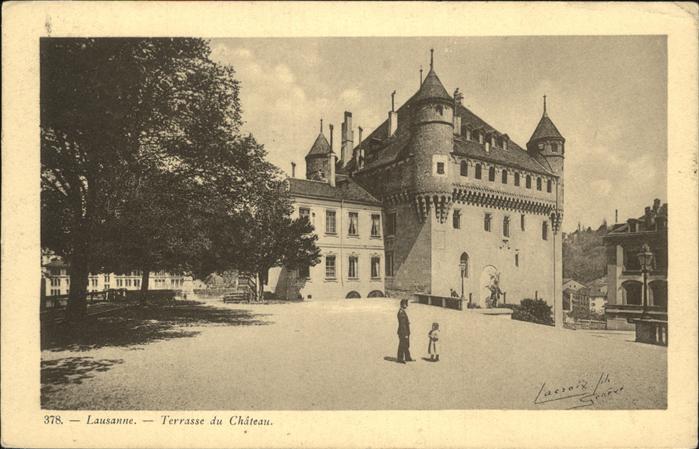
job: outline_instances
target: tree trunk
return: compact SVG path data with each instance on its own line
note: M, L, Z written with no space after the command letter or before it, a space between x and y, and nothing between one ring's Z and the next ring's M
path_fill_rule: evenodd
M89 273L85 257L79 254L74 254L70 262L70 284L69 295L66 310L66 320L72 324L79 323L85 319L87 312L87 304L86 297Z
M144 305L146 302L148 291L149 285L150 271L147 267L142 270L142 279L141 284L140 295L139 300L141 305Z

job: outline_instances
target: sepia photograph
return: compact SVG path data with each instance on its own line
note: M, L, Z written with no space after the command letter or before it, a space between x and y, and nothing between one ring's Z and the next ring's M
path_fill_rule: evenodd
M323 409L664 409L667 404L668 309L667 304L667 49L665 36L573 37L220 39L42 38L41 79L42 408L55 409ZM396 384L409 388L410 395L395 395Z
M13 2L3 7L2 266L2 447L639 447L692 447L696 441L697 341L697 11L696 4L515 3L247 2Z

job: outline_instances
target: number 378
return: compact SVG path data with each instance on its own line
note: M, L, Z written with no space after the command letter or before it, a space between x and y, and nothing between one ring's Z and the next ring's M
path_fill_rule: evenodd
M44 419L43 420L44 424L63 424L63 423L60 416L58 415L44 415Z

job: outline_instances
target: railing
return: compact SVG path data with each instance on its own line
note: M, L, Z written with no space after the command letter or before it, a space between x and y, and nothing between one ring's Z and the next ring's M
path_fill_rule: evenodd
M607 325L605 321L593 320L587 320L581 319L574 322L574 328L579 329L595 330L599 330L606 329Z
M668 325L667 321L650 319L640 319L635 321L636 331L636 341L640 342L666 346L668 345Z
M448 297L418 293L414 295L417 297L419 303L423 304L440 306L441 307L459 310L463 310L463 298L457 297Z
M86 292L86 301L88 305L93 303L108 302L130 301L139 299L141 294L141 290L128 290L124 288L120 289L112 289L101 291ZM43 298L44 304L44 309L56 309L65 308L68 302L69 294L61 295L47 296ZM153 300L168 300L174 298L176 290L149 290L147 293L147 298Z
M605 309L605 314L611 318L626 318L630 323L636 319L640 319L643 314L643 306L639 305L621 304L608 304ZM646 306L646 318L657 319L663 321L667 321L668 319L667 308L658 306Z

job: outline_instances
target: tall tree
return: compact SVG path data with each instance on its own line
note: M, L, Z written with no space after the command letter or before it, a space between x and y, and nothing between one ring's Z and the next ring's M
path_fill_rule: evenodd
M207 171L192 169L185 162L196 160L208 162L210 147L203 141L195 147L190 140L191 131L202 131L208 125L227 124L226 131L235 131L240 122L237 88L232 69L219 67L208 59L209 45L201 39L41 39L42 215L42 244L65 258L70 265L71 286L67 314L70 321L79 321L86 312L85 294L89 272L101 270L116 259L114 253L108 255L104 248L113 248L114 223L134 206L153 171L177 173L181 177ZM204 82L221 73L217 80L223 84L212 92L206 90L212 84ZM212 97L220 100L216 109L206 105Z

